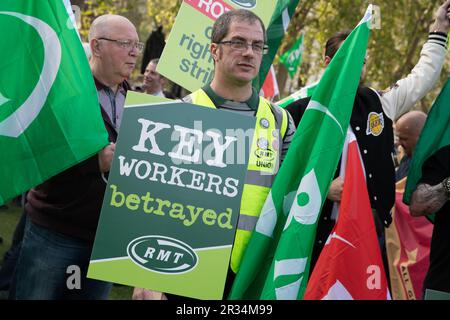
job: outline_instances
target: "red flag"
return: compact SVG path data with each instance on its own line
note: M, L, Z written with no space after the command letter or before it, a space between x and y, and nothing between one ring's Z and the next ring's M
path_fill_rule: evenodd
M423 284L429 265L429 256L431 240L433 229L433 224L424 217L411 217L409 211L409 207L402 202L406 178L405 178L396 183L396 198L392 224L386 231L386 245L390 271L390 277L393 300L416 300L422 298L422 292Z
M315 267L305 293L304 299L349 300L383 300L390 299L387 282L374 223L361 159L357 143L354 135L350 129L347 138L348 143L347 156L343 155L344 162L346 158L345 179L338 219L336 224L327 240Z
M273 65L272 65L267 75L264 83L261 89L261 95L265 97L267 99L271 101L273 101L274 97L278 95L279 95L279 89Z

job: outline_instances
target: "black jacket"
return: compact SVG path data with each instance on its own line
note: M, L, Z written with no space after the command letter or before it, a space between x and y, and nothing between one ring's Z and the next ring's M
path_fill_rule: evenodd
M382 223L385 227L389 226L392 220L390 211L394 204L395 198L395 171L392 153L394 149L394 140L393 135L392 122L383 111L380 100L377 95L372 89L365 87L359 87L357 91L350 121L350 124L356 137L364 164L369 195L372 207L376 210L379 220L375 222L377 229L379 235L382 231ZM331 220L331 214L334 203L327 199L324 204L319 222L314 250L312 259L313 263L317 258L330 232L334 225L334 221ZM292 103L286 107L293 119L297 127L311 98L305 98ZM335 174L335 178L339 176L339 172L340 164Z

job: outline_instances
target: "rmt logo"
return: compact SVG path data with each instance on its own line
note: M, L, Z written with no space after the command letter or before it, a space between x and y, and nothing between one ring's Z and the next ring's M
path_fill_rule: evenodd
M129 243L127 250L129 257L137 264L141 267L155 272L167 274L184 273L196 267L198 260L197 254L195 252L189 245L179 240L163 236L154 235L150 236L145 236L135 239Z

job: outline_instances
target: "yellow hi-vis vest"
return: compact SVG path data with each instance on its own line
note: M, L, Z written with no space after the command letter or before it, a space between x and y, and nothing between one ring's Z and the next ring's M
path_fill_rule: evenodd
M237 229L231 257L231 267L233 272L237 273L243 255L255 227L261 211L271 187L279 166L281 154L282 141L287 129L288 123L288 119L286 111L278 107L274 107L271 103L260 96L258 109L256 115L257 120L254 134L249 156L247 171L241 202ZM191 93L192 103L212 108L217 108L207 94L201 89Z

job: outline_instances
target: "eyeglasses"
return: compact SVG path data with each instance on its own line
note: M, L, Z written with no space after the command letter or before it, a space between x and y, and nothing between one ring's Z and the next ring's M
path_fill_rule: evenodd
M246 51L250 45L253 51L254 52L258 54L267 54L269 49L268 45L265 44L261 42L254 42L250 44L244 41L240 40L232 40L230 41L225 41L219 42L216 44L221 44L230 45L230 47L234 50L242 52Z
M98 40L105 40L113 42L116 42L119 46L120 47L127 50L130 50L135 47L140 54L142 52L144 47L144 43L136 41L128 40L118 40L106 38L102 37L103 38L98 38Z

